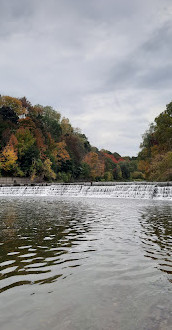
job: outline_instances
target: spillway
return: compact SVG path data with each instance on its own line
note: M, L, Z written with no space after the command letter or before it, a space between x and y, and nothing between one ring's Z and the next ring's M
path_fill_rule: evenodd
M70 197L110 198L126 198L139 199L172 200L172 185L168 183L163 184L159 183L133 183L93 183L93 185L87 184L53 184L49 185L21 186L0 186L0 196L54 196L61 197L59 196Z

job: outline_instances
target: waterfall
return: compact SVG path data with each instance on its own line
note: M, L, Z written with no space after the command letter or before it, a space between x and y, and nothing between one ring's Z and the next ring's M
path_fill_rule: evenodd
M41 185L29 186L0 186L0 196L48 196L81 197L104 198L130 198L139 199L172 200L172 185L163 184L159 183L130 183L95 183L92 185L88 184L53 184L45 186Z

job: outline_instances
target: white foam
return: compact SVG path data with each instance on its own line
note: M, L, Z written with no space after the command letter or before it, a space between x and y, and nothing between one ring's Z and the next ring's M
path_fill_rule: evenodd
M151 199L172 200L172 186L158 186L155 184L146 184L122 183L111 185L103 183L103 185L98 184L91 186L92 185L76 184L62 184L43 186L18 186L4 187L0 187L0 196L53 196L76 197L83 197L106 198L123 198L146 199Z

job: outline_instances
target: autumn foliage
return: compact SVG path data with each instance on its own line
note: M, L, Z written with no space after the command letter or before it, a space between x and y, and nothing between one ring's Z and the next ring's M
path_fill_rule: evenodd
M131 176L133 160L127 160L123 158L117 153L112 153L107 150L103 150L99 151L96 147L91 146L86 136L78 129L73 128L68 118L61 118L61 114L50 106L33 105L24 97L20 99L8 96L2 96L0 99L0 176L20 176L29 177L33 180L61 180L66 182L76 180L106 180L110 181L117 180L129 180Z
M139 169L143 174L147 180L156 181L172 181L172 102L167 105L165 110L157 117L156 117L154 122L150 126L143 136L143 140L140 146L141 150L138 156L139 161L138 166Z
M97 153L93 152L90 152L84 157L83 162L86 163L90 168L90 176L92 180L95 180L97 178L103 177L104 173L105 165L104 160L100 158L100 157Z

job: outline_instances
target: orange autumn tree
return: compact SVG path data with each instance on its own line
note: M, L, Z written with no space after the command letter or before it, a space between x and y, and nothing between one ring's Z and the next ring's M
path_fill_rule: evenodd
M39 150L40 154L40 159L44 159L45 157L45 152L47 148L45 144L45 138L44 138L42 133L40 129L36 128L38 129L35 129L34 133L36 140L36 144Z
M103 177L104 173L105 165L103 159L102 160L96 152L89 152L83 159L83 163L86 163L90 168L90 175L91 179L95 180L96 178Z
M57 156L57 161L58 163L65 162L68 160L70 160L70 157L66 149L66 145L65 141L64 141L57 143L57 154L56 158Z
M14 147L13 148L16 153L17 149L18 141L15 135L13 133L10 138L9 143L8 143L10 147Z
M13 146L7 145L3 150L1 154L0 155L0 167L4 172L8 172L12 174L16 173L17 171L18 166L16 162L18 158L17 156L17 152L15 151Z

